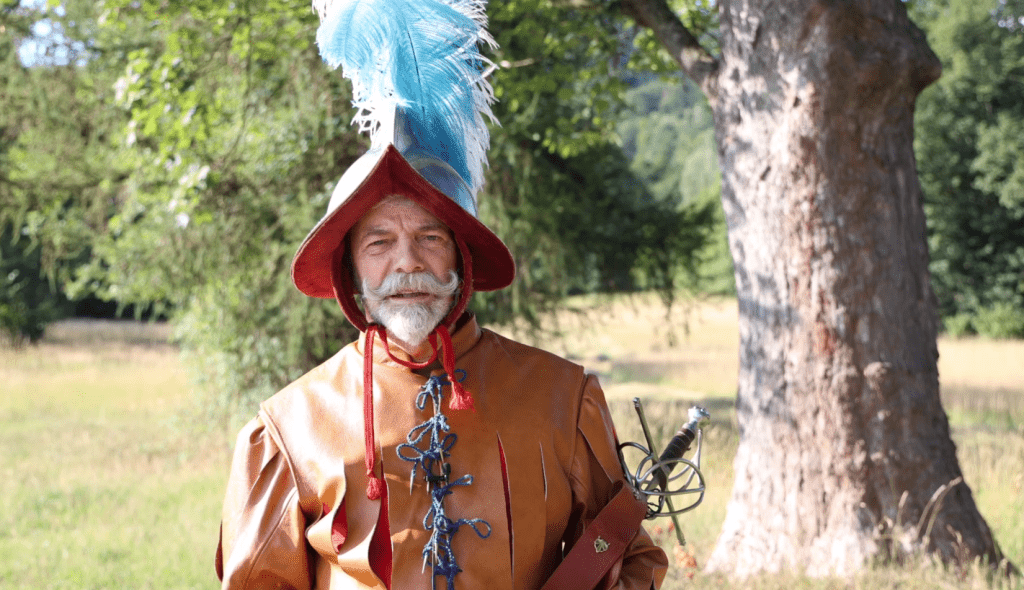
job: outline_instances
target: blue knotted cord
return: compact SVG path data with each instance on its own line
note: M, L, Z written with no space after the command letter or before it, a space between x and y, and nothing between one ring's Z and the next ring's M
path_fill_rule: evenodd
M472 485L473 475L467 474L455 480L451 481L451 467L447 460L458 436L451 432L446 416L441 411L443 387L450 383L445 375L431 376L418 393L415 402L417 409L425 410L428 400L432 402L434 415L426 421L414 427L407 436L407 442L398 446L397 451L399 458L413 463L410 475L410 490L415 480L417 471L421 470L431 496L431 506L423 520L424 529L432 534L422 551L425 565L429 559L433 568L432 588L436 588L436 576L446 576L448 590L454 590L454 576L462 571L457 564L451 545L452 538L461 526L468 525L481 538L486 539L491 533L491 525L481 518L451 520L445 512L444 499L453 493L455 487ZM465 371L457 370L460 383L465 377ZM419 447L427 439L426 449Z

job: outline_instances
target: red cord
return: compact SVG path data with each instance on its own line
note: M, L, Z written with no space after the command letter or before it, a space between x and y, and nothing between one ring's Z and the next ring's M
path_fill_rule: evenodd
M374 334L382 328L376 325L371 325L367 327L364 348L364 437L366 450L365 455L365 463L368 480L366 493L368 498L372 500L377 500L381 498L384 488L384 482L376 474L374 469L376 456L374 430L373 393L373 344Z
M440 334L442 341L442 365L452 386L452 397L449 406L451 410L475 410L472 398L455 376L454 351L453 343L448 329L444 325L440 325L436 328L436 332Z

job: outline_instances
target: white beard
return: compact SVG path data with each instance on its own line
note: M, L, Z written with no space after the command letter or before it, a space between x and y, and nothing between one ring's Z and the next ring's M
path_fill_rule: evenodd
M405 303L385 301L375 309L371 311L371 316L377 322L383 325L394 338L411 345L417 346L424 342L429 335L445 316L450 305L450 300L444 300L438 299L429 304L415 303Z
M394 338L413 346L419 346L445 317L452 307L459 285L459 279L455 271L451 271L448 283L443 283L428 272L418 273L393 273L387 277L377 289L370 288L364 279L362 283L363 297L372 319L385 327ZM426 292L436 297L428 303L405 303L387 297L405 289Z

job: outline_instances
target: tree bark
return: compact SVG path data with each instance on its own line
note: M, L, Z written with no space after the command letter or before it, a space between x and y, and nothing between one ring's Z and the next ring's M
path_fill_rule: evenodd
M719 0L721 56L679 61L682 69L706 91L715 116L724 206L737 288L741 342L737 405L740 441L735 463L735 483L722 532L707 568L744 576L760 571L801 570L813 575L846 574L877 558L898 558L924 550L959 563L980 556L997 563L1002 557L967 485L963 483L946 416L939 399L936 301L930 286L924 217L913 149L913 114L916 95L940 75L940 64L898 0ZM674 55L695 55L693 44L658 35ZM656 14L646 5L663 0L623 0L629 14Z

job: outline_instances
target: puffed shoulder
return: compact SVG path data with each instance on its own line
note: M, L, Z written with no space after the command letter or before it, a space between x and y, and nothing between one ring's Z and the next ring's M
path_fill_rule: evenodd
M280 449L267 427L262 417L258 415L254 418L241 429L236 439L232 471L236 471L241 467L244 472L253 476L261 470L276 456L280 453Z
M262 419L258 416L249 421L239 432L236 438L230 474L226 491L222 514L221 531L221 551L226 541L233 546L232 540L236 539L246 511L250 504L250 491L264 469L280 453L279 449L268 432ZM218 562L218 571L222 568ZM276 466L281 466L279 461Z
M617 481L624 478L616 450L618 440L604 394L595 375L588 375L584 381L577 424L578 431L586 441L590 452L597 461L609 481Z
M222 580L223 588L250 589L267 587L300 588L308 586L307 556L303 550L305 521L298 505L294 479L287 461L262 419L258 416L248 423L238 434L223 510L220 546L217 555L217 571ZM281 555L290 555L290 560L276 559ZM268 581L277 581L278 585L267 585Z

